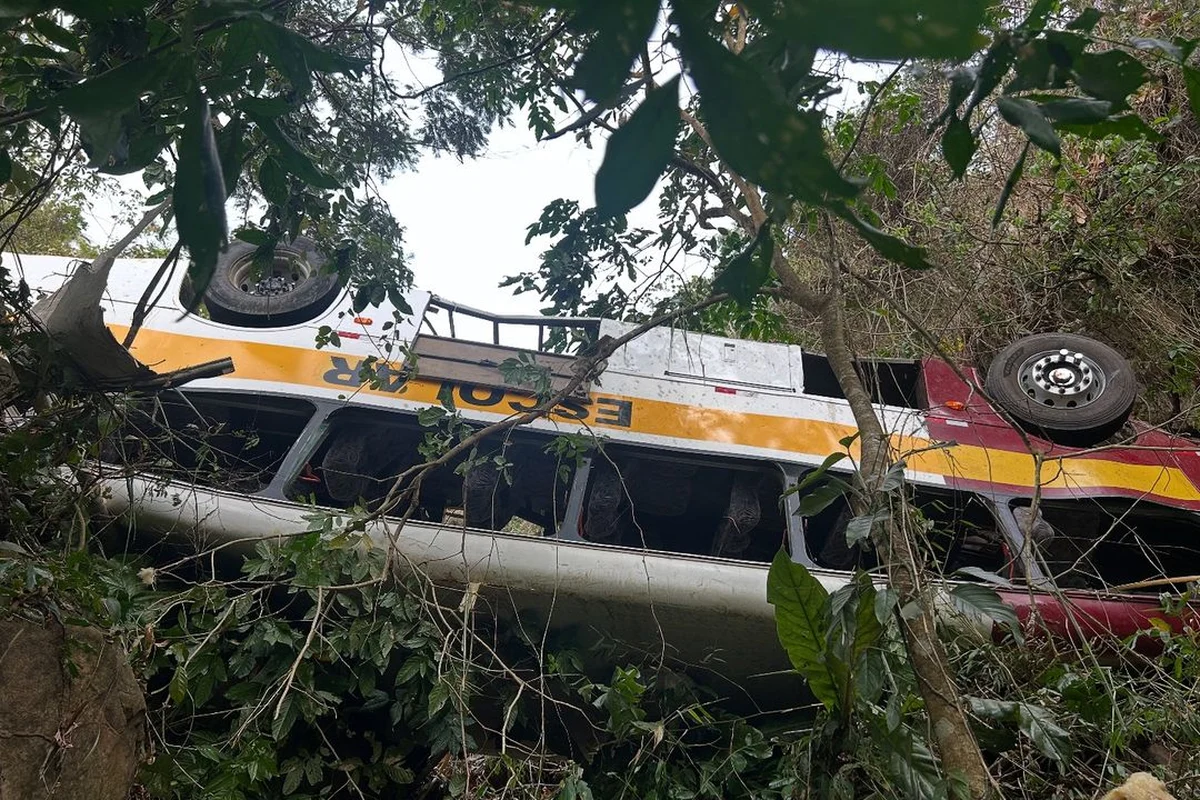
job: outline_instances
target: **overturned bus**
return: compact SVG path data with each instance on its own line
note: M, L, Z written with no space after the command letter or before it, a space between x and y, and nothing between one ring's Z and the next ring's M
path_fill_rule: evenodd
M847 504L844 497L809 515L799 514L804 492L788 492L855 434L855 422L824 357L792 345L737 340L661 327L634 339L611 356L599 380L566 398L543 418L480 443L469 464L453 463L423 481L416 507L398 533L386 514L367 523L367 534L394 538L402 562L451 594L471 586L502 618L601 634L725 676L753 696L768 695L787 666L766 598L767 565L781 546L830 588L845 584L853 567L875 565L871 551L846 546ZM221 261L201 313L186 313L187 281L172 276L130 348L143 364L170 369L230 355L234 372L158 395L108 453L102 510L141 532L187 540L197 547L291 535L307 530L315 508L347 513L377 506L403 471L424 461L432 408L451 406L471 425L484 426L534 407L538 400L506 374L513 364L534 365L549 389L563 387L572 375L572 358L548 351L549 342L621 336L631 326L605 319L489 315L416 290L406 295L411 314L384 304L356 316L345 312L347 294L308 246L296 245L265 268L254 263L252 247L235 244ZM1051 333L1018 341L997 356L983 379L996 407L975 388L981 374L934 359L861 361L859 367L900 450L912 499L927 520L930 549L949 581L993 575L1005 602L1065 634L1128 636L1165 617L1158 595L1200 580L1200 444L1128 420L1136 390L1127 363L1108 347L1078 336ZM156 263L121 259L113 268L104 307L106 324L120 339ZM68 278L68 259L24 256L19 265L29 286L51 294ZM132 473L121 462L152 465Z

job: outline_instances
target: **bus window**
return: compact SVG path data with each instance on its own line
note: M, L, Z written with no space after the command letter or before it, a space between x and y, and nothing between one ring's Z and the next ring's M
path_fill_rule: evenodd
M473 452L425 475L412 519L531 535L547 535L556 532L564 513L575 464L546 451L552 437L527 431L514 431L481 442ZM346 409L331 416L326 436L288 492L293 499L312 498L317 504L344 509L359 503L374 510L386 501L399 475L427 460L420 450L427 433L412 415L360 409ZM407 509L398 505L387 512L400 517Z
M147 466L151 471L188 482L246 493L258 492L269 484L286 454L294 445L315 410L311 403L298 399L245 393L173 392L142 402L130 409L119 432L104 443L103 456L106 461Z
M786 537L786 521L779 504L784 482L782 472L774 465L761 465L726 459L661 456L619 448L608 448L604 453L594 454L580 522L580 533L585 540L672 552L769 562Z
M926 545L926 556L948 576L968 566L1006 576L1012 571L1012 551L993 514L989 503L976 495L959 492L940 491L919 486L912 489L910 499L917 512L916 519L922 530L920 541ZM855 568L872 569L878 566L878 557L869 541L849 546L846 539L846 528L853 515L844 497L804 521L805 543L813 562L828 569L849 570Z
M473 465L463 476L461 516L466 526L529 535L554 535L563 523L571 484L574 479L575 463L573 458L555 454L552 445L553 437L521 431L512 431L502 437L490 438L479 446Z
M1200 518L1193 512L1141 502L1098 500L1057 501L1042 501L1033 524L1033 540L1037 564L1061 588L1111 589L1132 584L1149 584L1133 587L1132 591L1161 592L1174 583L1183 584L1200 574ZM1029 502L1022 501L1013 508L1018 524L1029 530Z

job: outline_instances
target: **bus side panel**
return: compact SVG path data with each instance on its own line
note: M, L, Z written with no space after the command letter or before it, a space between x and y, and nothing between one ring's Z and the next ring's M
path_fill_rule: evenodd
M970 474L971 478L950 478L958 488L984 491L1011 490L1028 497L1033 488L1035 464L1030 447L1043 453L1042 489L1045 496L1074 497L1094 496L1149 497L1178 508L1200 509L1200 443L1141 426L1132 446L1082 449L1056 444L1031 434L1023 435L994 410L979 392L963 381L951 366L933 358L923 363L922 378L927 406L926 423L933 440L956 443L938 456L949 462L944 468L947 475ZM973 369L963 369L964 376L978 382L979 377Z

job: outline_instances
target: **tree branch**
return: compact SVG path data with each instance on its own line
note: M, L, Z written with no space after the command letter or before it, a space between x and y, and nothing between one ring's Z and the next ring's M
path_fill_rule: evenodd
M721 202L725 214L735 221L747 234L754 235L755 231L752 221L738 209L735 198L729 190L712 171L676 153L671 159L671 165L704 181L713 191Z
M182 240L177 240L174 246L165 258L153 277L146 287L134 309L130 328L122 342L122 346L128 349L132 344L144 321L146 315L150 309L150 302L154 289L167 272L174 269L180 255L182 244Z
M460 72L428 86L416 92L407 94L392 92L394 99L407 100L418 99L430 93L459 80L507 66L535 55L566 28L572 18L566 17L527 50L501 60Z
M837 166L837 171L841 173L862 138L872 110L879 97L907 63L907 59L902 59L880 85L878 89L872 94L865 107L854 139Z
M741 193L750 213L753 224L753 230L748 232L752 235L756 235L759 227L768 219L762 205L757 188L752 185L741 176L731 170L728 173ZM696 117L685 109L681 109L680 113L685 122L695 131L697 135L713 152L717 153L707 129Z
M933 599L923 581L925 570L922 555L912 540L912 512L903 501L898 512L893 511L872 539L886 570L888 581L898 597L897 608L912 607L919 611L910 619L897 616L938 749L947 771L958 771L965 777L972 799L988 797L992 779L969 723L958 687L950 673L946 654L937 631ZM884 429L873 402L856 367L850 346L840 285L840 267L832 221L825 219L830 238L830 285L819 313L821 338L831 368L849 404L860 433L860 455L857 478L862 492L852 495L851 504L856 515L872 514L891 460L890 436ZM787 263L775 264L785 289L789 290L799 285L808 290ZM804 294L794 298L804 306Z

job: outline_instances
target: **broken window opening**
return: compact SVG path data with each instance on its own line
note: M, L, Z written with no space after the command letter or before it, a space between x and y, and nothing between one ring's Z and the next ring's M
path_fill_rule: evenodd
M1013 548L998 523L989 503L979 496L963 492L941 491L924 487L912 487L909 499L916 511L915 519L923 528L919 541L925 544L927 557L948 576L971 579L970 575L954 574L965 568L974 568L1009 578L1015 577ZM818 513L804 520L804 541L812 562L820 567L837 570L874 569L879 566L878 557L870 540L849 545L846 538L847 527L853 516L847 497L843 496ZM849 481L853 476L845 475L841 479Z
M900 359L861 359L854 362L864 386L874 402L892 406L911 408L922 408L920 394L920 362ZM804 381L804 393L817 396L844 399L845 395L826 356L818 353L804 352L802 358Z
M769 562L786 538L787 523L779 502L784 484L783 474L777 465L708 457L653 455L637 450L611 447L593 457L580 523L580 534L584 540L661 551Z
M427 473L421 482L417 507L410 518L417 520L535 536L553 535L562 524L575 461L553 452L553 436L527 431L511 431L501 437L486 438L471 452ZM359 505L375 510L384 502L399 476L427 460L420 450L429 429L422 427L414 415L363 409L345 409L330 416L325 437L289 490L290 499L309 499L317 505L344 509ZM407 506L398 506L388 511L395 516L404 515Z
M1061 588L1109 590L1134 584L1149 584L1130 587L1129 591L1159 593L1175 585L1178 589L1200 574L1200 518L1193 512L1148 503L1117 500L1052 500L1040 502L1032 540L1037 565ZM1029 501L1014 501L1013 511L1023 532L1028 525Z
M166 393L134 404L129 410L120 429L103 444L103 459L110 462L147 468L152 473L217 488L246 493L262 491L271 481L287 453L294 445L316 410L310 402L285 397L239 393L189 392Z

